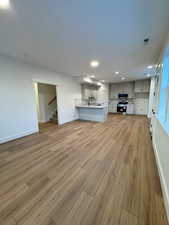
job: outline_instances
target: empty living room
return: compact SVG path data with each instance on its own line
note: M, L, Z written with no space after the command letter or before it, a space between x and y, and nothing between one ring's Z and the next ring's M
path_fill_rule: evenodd
M0 156L0 225L169 225L169 0L129 0L121 1L109 0L105 1L93 0L47 0L0 0Z

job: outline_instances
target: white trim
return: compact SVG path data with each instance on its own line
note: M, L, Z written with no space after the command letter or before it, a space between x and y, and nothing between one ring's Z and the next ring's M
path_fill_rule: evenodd
M169 223L169 193L165 179L163 172L163 171L160 161L158 154L157 148L155 142L153 138L153 147L155 155L157 166L159 174L161 184L163 196L165 208L166 210L168 221Z
M45 84L54 85L56 86L56 91L57 105L58 120L58 125L59 125L63 124L61 122L60 116L61 112L60 114L60 109L59 98L58 97L59 93L58 88L59 90L59 85L54 82L47 82L43 79L32 79L33 84L36 83L41 83ZM38 120L38 114L37 116L37 122Z
M31 134L39 132L39 131L38 127L37 129L32 130L20 133L21 134L17 134L15 135L2 138L0 138L0 144L13 140L26 136L31 135Z

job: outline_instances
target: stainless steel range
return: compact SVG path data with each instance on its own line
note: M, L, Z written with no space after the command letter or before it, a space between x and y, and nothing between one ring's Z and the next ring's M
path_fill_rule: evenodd
M128 94L120 94L118 95L119 101L117 105L117 112L121 113L126 114L127 110L128 100Z

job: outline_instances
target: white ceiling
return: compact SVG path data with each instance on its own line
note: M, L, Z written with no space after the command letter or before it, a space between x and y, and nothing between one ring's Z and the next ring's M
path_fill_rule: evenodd
M74 76L82 76L88 74L95 74L97 79L104 79L108 81L119 81L121 76L125 76L128 80L145 78L146 69L147 65L156 63L157 58L163 43L169 30L169 0L105 0L47 0L11 0L12 8L6 11L0 9L0 54L8 55L32 63L42 65L57 72ZM92 59L96 59L100 62L100 66L94 70L90 68L89 63ZM150 45L144 46L143 41L146 37L150 38ZM115 71L120 71L119 75L114 74Z

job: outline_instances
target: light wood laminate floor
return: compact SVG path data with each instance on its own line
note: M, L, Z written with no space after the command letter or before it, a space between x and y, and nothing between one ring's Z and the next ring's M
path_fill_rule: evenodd
M77 121L65 125L58 128L57 126L50 126L42 128L40 134L36 134L7 143L0 146L0 224L3 225L168 225L165 212L159 179L148 128L148 122L145 116L136 116L110 115L107 121L103 123L97 123Z

